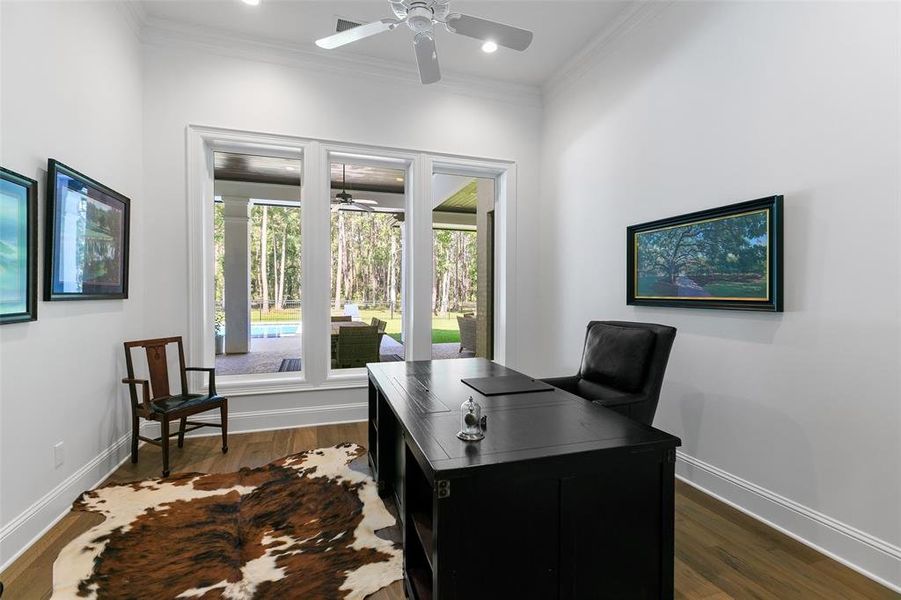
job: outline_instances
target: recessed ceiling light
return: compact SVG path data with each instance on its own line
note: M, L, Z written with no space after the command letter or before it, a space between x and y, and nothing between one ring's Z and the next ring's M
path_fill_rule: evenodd
M293 171L296 169L292 166L287 166L284 168L288 171Z
M492 41L485 41L482 46L482 51L486 53L494 53L498 49L498 45Z
M252 6L256 6L260 4L260 0L241 0L246 4Z
M403 182L404 180L405 179L401 177L397 177L396 180L398 182Z

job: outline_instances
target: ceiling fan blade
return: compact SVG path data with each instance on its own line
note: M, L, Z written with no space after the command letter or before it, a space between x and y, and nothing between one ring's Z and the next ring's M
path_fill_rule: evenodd
M527 49L531 43L533 36L531 31L492 21L464 14L455 13L447 16L445 22L446 27L451 32L470 37L483 41L491 41L501 46L520 51Z
M414 39L414 48L422 84L430 84L439 81L441 77L436 48L434 40L428 33L418 33Z
M397 19L389 18L385 18L380 20L349 29L315 41L316 45L325 49L333 49L395 28L402 22Z
M378 203L377 201L369 199L363 199L355 198L354 201L355 202L359 204L373 205L377 205Z
M372 213L375 212L371 207L366 205L360 204L356 202L351 202L350 205L361 211Z

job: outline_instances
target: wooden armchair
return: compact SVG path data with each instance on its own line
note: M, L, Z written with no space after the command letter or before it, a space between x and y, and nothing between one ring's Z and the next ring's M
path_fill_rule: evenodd
M170 337L124 342L128 377L121 381L129 386L132 411L132 430L131 462L138 462L138 441L142 440L161 447L163 464L162 477L169 477L169 438L178 434L178 447L183 447L185 433L206 426L221 428L223 454L227 452L227 399L218 395L215 388L215 368L186 367L182 337ZM181 390L179 394L170 394L166 347L171 344L177 345ZM188 371L207 371L209 376L208 394L192 394L187 391L187 375ZM134 347L144 348L149 372L149 380L136 378L132 358L132 351ZM161 437L152 439L140 436L140 418L160 422ZM188 421L188 417L217 408L220 410L221 424ZM169 433L169 422L177 419L181 421L178 432ZM143 389L139 400L137 386Z

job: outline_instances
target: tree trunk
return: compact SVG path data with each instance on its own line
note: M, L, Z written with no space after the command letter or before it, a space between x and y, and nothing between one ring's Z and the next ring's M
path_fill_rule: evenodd
M277 301L279 310L284 309L284 290L285 274L286 254L287 230L285 230L283 234L281 248L281 255L279 272L278 296Z
M338 220L337 243L337 256L335 276L335 287L334 310L340 310L341 306L342 286L344 275L344 262L345 228L343 212L338 211L337 220Z
M262 210L261 236L260 241L261 246L260 259L260 275L262 286L262 313L269 313L269 286L267 269L268 253L267 243L268 231L268 206L263 205Z
M388 278L388 292L390 316L393 320L396 308L396 283L395 268L397 252L396 239L392 232L388 232L391 236L390 241L390 262Z
M447 316L449 305L450 279L451 247L449 243L445 249L445 263L446 267L443 275L441 289L441 300L440 313L445 319Z

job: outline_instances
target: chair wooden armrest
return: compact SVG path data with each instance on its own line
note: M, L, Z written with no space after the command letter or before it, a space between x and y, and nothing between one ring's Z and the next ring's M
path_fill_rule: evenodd
M210 397L216 394L215 377L215 367L185 367L185 371L208 372L209 376L208 389Z
M138 401L135 386L140 384L142 387L142 399L141 403L145 411L149 413L151 411L149 381L142 379L123 378L121 383L129 385L130 392L133 404L137 409Z

